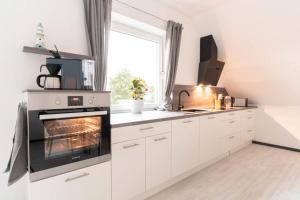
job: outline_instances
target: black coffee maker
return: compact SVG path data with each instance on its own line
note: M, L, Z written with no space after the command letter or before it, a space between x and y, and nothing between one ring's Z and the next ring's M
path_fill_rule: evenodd
M93 90L94 86L95 66L95 62L92 60L71 59L61 58L47 58L46 61L47 65L50 64L57 64L61 66L61 89L66 90Z
M46 65L41 65L40 68L40 72L41 72L43 67L46 67L49 73L50 74L42 74L37 77L36 81L38 86L45 89L61 89L61 77L62 76L58 75L61 69L61 65L57 64L51 64L47 63Z

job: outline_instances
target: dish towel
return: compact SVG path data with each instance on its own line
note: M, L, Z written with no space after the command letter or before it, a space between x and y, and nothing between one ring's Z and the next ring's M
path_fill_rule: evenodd
M19 104L18 109L17 117L13 142L13 146L11 152L10 158L7 165L5 172L9 172L8 185L9 186L13 184L23 177L27 172L28 170L28 154L27 133L27 108L26 103L23 102Z

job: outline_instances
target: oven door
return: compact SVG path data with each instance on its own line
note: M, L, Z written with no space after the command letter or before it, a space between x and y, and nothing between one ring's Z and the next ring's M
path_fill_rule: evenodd
M34 173L48 169L75 163L89 159L93 159L98 163L104 158L110 158L110 120L109 109L97 108L98 109L94 108L90 109L56 110L46 111L29 111L29 140L30 162L30 172Z

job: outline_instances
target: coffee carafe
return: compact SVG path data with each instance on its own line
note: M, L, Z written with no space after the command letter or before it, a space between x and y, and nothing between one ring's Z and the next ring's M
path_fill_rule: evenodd
M48 64L48 63L45 65L41 65L40 68L40 72L41 72L43 67L46 67L49 72L49 74L42 74L38 76L36 80L39 87L46 89L60 89L61 87L61 76L59 75L58 74L61 69L61 66L58 64Z

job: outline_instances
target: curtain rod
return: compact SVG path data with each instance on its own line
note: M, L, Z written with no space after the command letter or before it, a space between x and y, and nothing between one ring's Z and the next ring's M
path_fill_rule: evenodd
M143 10L133 6L129 4L119 0L112 0L119 3L120 3L129 7L138 11L142 12L155 18L160 20L161 21L165 22L166 23L169 21L167 20L166 20L149 12Z

